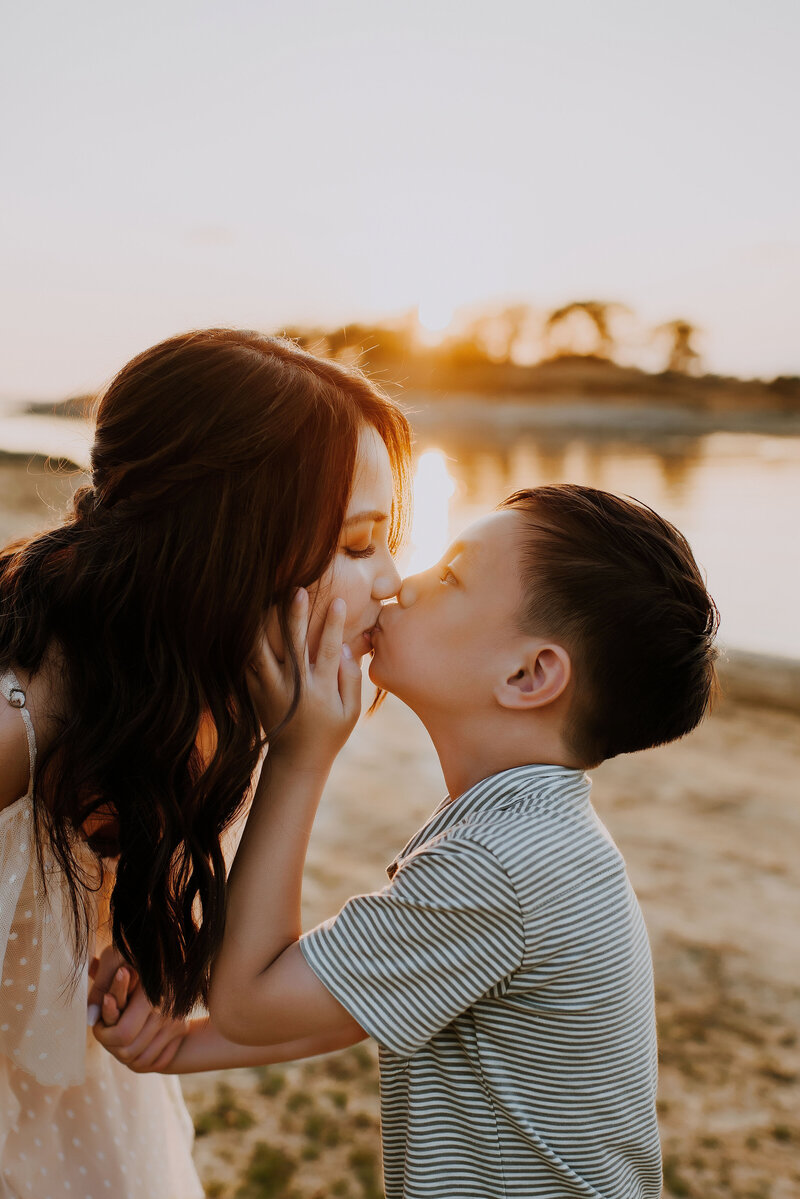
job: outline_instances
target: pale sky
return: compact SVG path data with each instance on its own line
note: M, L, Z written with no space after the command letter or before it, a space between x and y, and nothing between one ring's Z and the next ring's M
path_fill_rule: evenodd
M800 372L800 172L797 149L800 6L789 0L674 0L669 5L630 0L484 0L480 2L269 0L33 1L5 7L0 45L0 162L3 169L0 294L0 396L56 396L97 386L140 349L180 329L218 323L273 329L285 323L390 317L418 303L448 308L483 300L527 300L544 310L577 298L613 299L630 305L645 324L683 316L702 326L705 363L720 372L767 376Z

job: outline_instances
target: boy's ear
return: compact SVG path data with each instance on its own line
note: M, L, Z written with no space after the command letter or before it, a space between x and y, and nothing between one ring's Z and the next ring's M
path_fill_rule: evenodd
M551 643L529 649L520 662L519 669L494 689L495 698L502 708L518 710L529 710L543 707L559 698L565 691L571 679L571 663L569 655L563 647Z

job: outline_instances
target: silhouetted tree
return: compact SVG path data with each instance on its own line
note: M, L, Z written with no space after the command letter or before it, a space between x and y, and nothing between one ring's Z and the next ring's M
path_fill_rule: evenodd
M613 314L630 312L625 305L615 302L606 302L594 300L573 301L553 311L547 317L544 328L545 343L553 346L553 332L576 315L581 314L587 317L592 324L596 342L594 353L597 357L610 358L614 345L614 339L610 327L610 321Z
M491 362L505 364L514 361L515 352L520 346L525 335L530 333L533 311L529 305L520 303L493 310L487 310L477 313L464 328L462 332L449 339L448 353L451 358L456 352L462 361Z
M412 333L407 324L391 325L353 323L329 329L297 326L285 326L276 330L277 334L291 339L304 348L316 354L373 368L405 361L412 353Z
M658 326L655 331L656 336L667 336L670 340L670 345L668 361L665 369L688 374L699 369L700 361L700 354L691 343L699 331L696 326L682 319L677 319Z
M506 306L499 314L499 320L505 334L505 350L503 361L509 362L513 360L522 338L529 329L533 313L529 305L522 303Z

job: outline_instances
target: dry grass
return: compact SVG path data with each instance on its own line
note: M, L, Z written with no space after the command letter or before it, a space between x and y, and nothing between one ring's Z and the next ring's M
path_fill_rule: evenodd
M186 1077L182 1083L198 1134L195 1156L208 1195L219 1199L324 1199L332 1195L355 1199L378 1199L382 1194L380 1178L377 1065L374 1052L362 1045L338 1055L283 1067L271 1067ZM208 1107L209 1090L216 1100ZM247 1122L236 1123L246 1111Z

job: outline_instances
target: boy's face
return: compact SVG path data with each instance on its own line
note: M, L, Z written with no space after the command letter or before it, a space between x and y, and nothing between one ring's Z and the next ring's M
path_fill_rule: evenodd
M528 638L519 629L516 620L522 598L519 561L522 543L523 515L513 510L504 510L485 517L468 528L434 568L404 580L396 604L384 606L372 638L374 655L370 668L371 681L401 698L418 713L477 710L489 703L496 685L519 668L520 648Z

